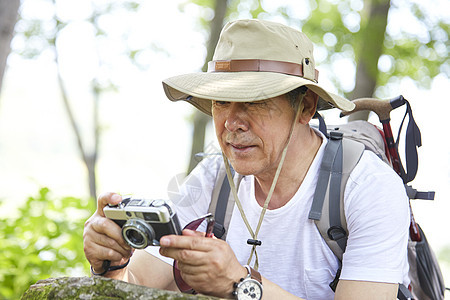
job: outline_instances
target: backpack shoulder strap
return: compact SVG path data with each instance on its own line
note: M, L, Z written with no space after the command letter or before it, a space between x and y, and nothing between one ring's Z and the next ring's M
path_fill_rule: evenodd
M234 197L230 191L230 186L227 178L225 165L222 164L217 175L212 194L210 205L208 211L214 215L215 219L215 223L213 231L215 237L225 240L232 213L234 206L235 201ZM232 167L231 169L231 173L237 189L238 189L243 176L239 174L236 176L236 173Z
M344 190L350 174L362 156L365 146L360 143L343 137L342 133L336 132L330 132L330 138L325 148L321 166L312 205L308 218L314 220L319 231L329 247L337 257L341 260L345 250L348 234L347 229L347 225L344 212Z
M309 215L309 219L313 219L321 235L336 257L341 261L346 247L348 235L347 224L344 211L344 190L350 174L360 159L364 151L365 147L363 144L349 139L343 138L343 133L332 131L329 135L329 139L324 151L313 201ZM329 285L332 290L335 291L340 277L341 268L339 268L334 279Z

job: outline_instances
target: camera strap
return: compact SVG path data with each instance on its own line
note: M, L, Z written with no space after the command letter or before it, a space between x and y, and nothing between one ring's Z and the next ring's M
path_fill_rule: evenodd
M109 266L111 265L111 261L109 260L105 260L102 265L103 271L98 273L94 272L92 265L91 264L90 270L91 268L91 273L96 276L102 276L106 274L107 272L112 271L113 271L125 268L129 263L131 259L127 259L129 260L125 263L121 265L115 266Z

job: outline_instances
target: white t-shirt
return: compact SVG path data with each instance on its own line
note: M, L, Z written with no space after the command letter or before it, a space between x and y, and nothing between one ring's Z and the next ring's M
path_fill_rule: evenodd
M365 151L360 161L351 174L346 187L344 199L349 236L343 262L340 279L409 284L407 256L407 247L409 220L409 205L402 181L394 171L370 151ZM262 241L262 245L257 247L260 273L266 278L293 294L306 299L334 299L334 294L328 285L334 278L339 265L338 259L334 255L321 236L314 222L308 218L326 141L324 140L300 188L289 202L281 208L266 211L258 237ZM172 200L177 206L177 211L182 227L190 221L207 213L216 176L222 161L221 156L207 158L199 164ZM226 239L242 265L246 265L252 248L245 242L251 237L235 204ZM262 208L255 199L254 176L245 176L240 184L238 195L250 225L255 231ZM148 247L147 251L160 257L156 247ZM253 266L254 260L249 264Z

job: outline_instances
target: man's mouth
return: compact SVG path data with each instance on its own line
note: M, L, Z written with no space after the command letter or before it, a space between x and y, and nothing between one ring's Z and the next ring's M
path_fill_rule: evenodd
M244 151L249 150L257 146L252 145L248 145L240 144L229 143L229 144L233 149L234 150L241 152Z

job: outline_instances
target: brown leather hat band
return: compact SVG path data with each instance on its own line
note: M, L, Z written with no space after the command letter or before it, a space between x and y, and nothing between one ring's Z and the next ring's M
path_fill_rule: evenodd
M303 77L304 76L303 69L303 65L289 62L268 60L254 59L244 59L240 60L232 60L210 61L208 64L208 72L243 72L247 71L254 72L272 72ZM315 81L318 82L319 71L316 68L315 73Z

